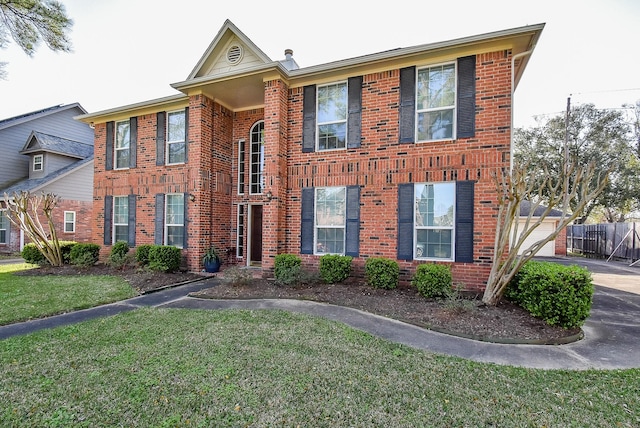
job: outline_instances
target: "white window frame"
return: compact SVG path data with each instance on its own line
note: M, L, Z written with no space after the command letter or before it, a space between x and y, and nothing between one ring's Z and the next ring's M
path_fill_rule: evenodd
M416 70L416 81L415 85L416 89L415 98L416 105L415 120L415 141L420 143L425 142L456 140L457 116L457 105L458 83L458 68L455 61L421 67ZM420 109L419 106L419 81L420 73L426 70L427 72L432 69L439 68L453 66L454 79L453 90L453 102L451 105ZM420 123L419 118L420 114L447 111L452 110L452 129L450 137L426 139L420 139L418 129Z
M236 258L244 258L244 244L245 242L244 237L245 229L246 205L244 204L238 204L237 207L236 240Z
M184 164L186 160L186 130L188 125L186 122L186 113L185 109L180 109L182 110L178 110L167 112L166 117L166 164L171 165ZM181 112L185 126L184 132L180 139L175 140L171 140L170 137L169 126L170 128L170 117L173 115L180 114ZM185 160L178 162L171 162L170 155L170 147L175 144L183 145L185 149Z
M316 91L316 151L325 151L346 150L348 143L348 104L349 100L348 91L348 81L337 81L339 82L334 82L324 85L317 86ZM344 103L345 107L344 114L344 118L323 122L319 121L320 97L320 92L322 88L326 88L332 86L340 86L344 84L345 90L345 96ZM326 148L320 148L321 130L320 132L321 126L334 125L337 124L344 124L345 133L344 136L344 147Z
M164 224L164 245L168 245L172 245L178 248L183 248L184 238L179 244L173 243L174 244L169 244L168 239L168 233L169 227L183 227L183 238L186 231L185 227L184 210L184 205L186 202L184 197L184 193L170 193L165 195ZM168 207L170 199L172 199L176 197L182 198L182 207L181 214L183 219L182 223L169 223L168 218Z
M76 217L76 212L74 211L64 211L64 233L75 233ZM70 214L72 218L69 222L67 219L67 215ZM70 224L71 226L71 230L67 230L67 225Z
M33 171L36 172L43 171L44 163L44 155L40 154L36 155L34 155L33 160ZM39 166L39 168L36 167Z
M250 136L250 165L249 174L250 178L249 189L249 194L254 195L262 194L264 190L265 179L264 175L265 159L264 123L264 121L262 120L257 122L251 127ZM260 141L254 141L254 136L261 132ZM254 152L257 153L258 161L254 163ZM259 150L255 152L254 149L255 144L259 146ZM255 130L262 124L262 129L260 132ZM254 166L257 166L258 172L254 173ZM254 191L256 189L259 191Z
M0 231L4 231L4 237L1 241L0 239L0 244L8 244L8 232L9 224L8 213L6 208L0 208L0 218L4 218L4 219L0 224L0 226L4 226L4 228L0 229Z
M347 217L346 208L346 196L347 190L346 186L328 186L326 187L318 187L314 189L314 255L335 254L344 255L346 247L346 221ZM343 220L342 224L326 224L318 225L318 211L319 207L318 200L318 191L327 189L342 189L344 194L343 207ZM342 247L343 251L339 252L327 251L331 249L325 247L324 242L319 242L318 237L318 229L342 229L343 233Z
M246 181L246 167L245 163L246 159L246 143L245 139L240 139L238 142L238 176L237 195L244 195L245 191Z
M456 196L456 187L455 182L434 182L414 183L414 189L413 222L414 226L413 235L415 245L414 246L414 259L419 260L455 261L455 242ZM419 201L418 186L440 186L442 185L446 185L451 187L452 193L452 204L453 210L450 226L439 225L423 226L419 226L417 221ZM422 249L423 255L419 255L418 230L451 230L451 242L450 257L441 257L433 256L429 257L423 253L427 253L427 248ZM436 208L437 200L434 204L434 209Z
M119 242L116 238L117 235L116 230L119 227L127 227L127 239L124 240L128 242L128 235L129 229L128 231L129 224L128 220L129 212L128 213L129 207L129 203L128 196L113 196L113 210L112 217L113 221L112 234L112 243ZM116 221L117 217L116 212L116 208L119 206L118 201L124 201L124 206L126 211L125 222L123 223L117 223Z
M114 141L113 145L114 151L114 169L119 170L128 169L130 168L131 152L130 153L131 145L131 140L130 142L131 134L131 125L129 120L115 122L114 127ZM126 124L129 128L129 139L125 147L118 147L118 127L123 124ZM126 166L120 166L118 162L118 151L128 151L129 155L127 157Z

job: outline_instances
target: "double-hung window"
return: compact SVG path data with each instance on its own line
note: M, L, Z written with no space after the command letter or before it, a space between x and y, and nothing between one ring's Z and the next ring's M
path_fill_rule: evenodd
M167 112L167 164L174 164L185 163L186 159L186 119L185 110Z
M7 211L4 209L0 209L0 244L7 244L8 238L9 219L8 219L7 215Z
M167 194L165 201L165 226L164 237L165 245L172 245L179 248L183 248L185 229L184 224L184 194L180 193L181 194Z
M326 253L337 254L344 254L345 250L346 203L346 187L325 187L315 189L315 237L314 246L316 254L322 254Z
M130 167L130 120L115 122L115 142L114 147L115 169L124 169Z
M112 242L116 242L121 241L128 242L129 236L129 201L128 196L113 196L113 237Z
M414 242L416 242L414 258L419 259L430 259L453 260L454 254L454 239L455 209L455 191L456 187L454 182L428 184L428 183L415 184L414 191L415 198L414 217Z
M341 82L328 85L320 86L317 89L317 150L322 150L345 149L347 144L348 94L348 87L347 82Z
M43 169L43 155L35 155L33 158L33 171L42 171Z
M74 233L75 231L76 215L75 211L64 211L64 232L67 233Z
M426 68L418 69L416 91L417 141L427 141L451 139L455 138L454 131L456 108L456 63L451 63Z

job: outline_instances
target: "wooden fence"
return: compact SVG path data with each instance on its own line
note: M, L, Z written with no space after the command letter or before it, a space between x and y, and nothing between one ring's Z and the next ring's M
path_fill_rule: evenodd
M567 251L582 254L588 257L599 258L611 258L622 259L634 262L640 259L640 223L610 223L591 225L573 225L567 226Z

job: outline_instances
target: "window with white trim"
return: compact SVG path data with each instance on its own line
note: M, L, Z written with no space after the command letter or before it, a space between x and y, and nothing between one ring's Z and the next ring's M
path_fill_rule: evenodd
M167 149L167 164L174 164L185 163L186 159L186 119L185 110L167 112L167 137L166 141Z
M451 139L455 138L454 127L456 111L456 63L450 63L441 65L418 69L417 73L416 98L416 122L417 132L416 141L427 141Z
M115 169L125 169L130 167L130 120L115 122L115 140L114 149Z
M115 243L119 241L128 242L129 234L129 201L128 196L113 196L113 237L112 242Z
M41 154L39 155L35 155L33 158L33 171L42 171L43 169L43 155Z
M264 140L264 122L260 121L253 126L250 132L251 143L250 144L250 194L259 194L263 193L264 187L264 157L265 153Z
M243 253L244 247L244 234L245 226L244 228L245 218L245 205L239 204L237 207L237 225L236 236L237 240L236 245L236 257L241 258L245 254Z
M245 192L245 158L246 154L245 149L246 144L244 139L238 141L238 186L237 190L238 194L244 194Z
M414 189L415 204L414 211L414 225L415 259L454 260L454 237L456 189L455 182L444 182L442 183L423 183L415 184Z
M7 244L8 238L9 221L6 209L0 209L0 244Z
M183 248L185 230L184 225L184 196L183 192L178 194L167 194L165 200L165 217L164 244L175 246L179 248Z
M76 215L75 211L64 211L64 232L67 233L75 233Z
M325 150L345 149L347 141L347 125L348 87L347 82L342 82L317 87L317 151Z
M314 204L315 208L314 219L315 223L314 238L314 254L344 254L345 250L346 203L346 187L320 187L315 189L315 200Z

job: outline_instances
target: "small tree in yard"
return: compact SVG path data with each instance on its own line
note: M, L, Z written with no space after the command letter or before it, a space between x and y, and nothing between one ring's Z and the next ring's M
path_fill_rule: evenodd
M7 208L9 212L8 218L12 224L21 229L40 251L48 262L53 266L61 266L63 263L63 259L59 241L56 232L52 216L53 211L61 198L53 194L49 193L38 196L32 195L28 192L23 191L18 193L14 193L12 199L5 192L5 199L7 202ZM47 229L41 222L39 216L39 212L43 213L47 221Z
M575 158L571 158L564 164L559 177L545 168L539 171L533 171L525 164L516 165L510 175L505 171L495 174L496 184L499 197L499 207L492 266L483 297L483 303L496 306L504 294L509 283L527 261L531 260L538 251L548 242L552 240L571 222L581 214L587 203L597 197L608 183L608 170L603 170L594 164L580 165ZM550 213L554 208L563 211L553 232L543 239L536 242L521 252L520 250L525 241ZM531 207L521 231L519 231L520 203L526 200L531 202ZM546 207L542 215L533 218L533 214L543 201Z

